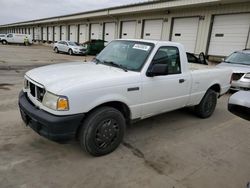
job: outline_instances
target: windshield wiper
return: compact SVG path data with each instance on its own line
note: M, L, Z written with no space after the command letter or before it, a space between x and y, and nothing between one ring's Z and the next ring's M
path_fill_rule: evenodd
M117 67L125 71L126 73L128 71L126 67L120 64L118 64L112 61L104 61L103 63L116 67Z

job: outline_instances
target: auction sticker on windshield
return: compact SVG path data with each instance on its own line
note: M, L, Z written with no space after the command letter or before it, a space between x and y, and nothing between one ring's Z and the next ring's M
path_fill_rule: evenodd
M135 44L133 47L133 49L139 49L140 50L149 51L151 47L147 45L139 44Z

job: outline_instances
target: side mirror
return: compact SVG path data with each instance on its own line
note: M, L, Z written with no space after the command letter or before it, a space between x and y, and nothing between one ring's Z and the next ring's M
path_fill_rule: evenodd
M168 65L166 64L152 64L148 71L147 71L146 75L149 77L160 76L169 74L168 73Z
M250 121L250 101L249 103L250 95L250 91L240 91L232 95L229 99L228 106L228 110L232 113L246 120Z
M202 64L208 65L206 64L208 64L206 60L205 55L202 51L199 55L199 59L201 63Z

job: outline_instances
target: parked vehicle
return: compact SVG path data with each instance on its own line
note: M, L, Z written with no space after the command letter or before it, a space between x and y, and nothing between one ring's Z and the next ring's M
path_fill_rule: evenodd
M58 42L54 44L53 48L56 53L63 52L68 53L70 55L76 54L85 55L86 53L86 47L82 46L81 47L78 43L69 41L58 41Z
M230 68L233 70L232 83L231 89L234 90L249 90L250 88L250 50L240 50L242 51L237 51L233 53L229 56L221 63L217 66L221 67L225 67Z
M232 95L229 99L228 106L228 110L232 113L246 120L250 121L250 91L240 91Z
M25 34L18 34L10 33L5 35L7 36L2 40L2 44L6 45L6 44L10 43L9 44L13 43L16 44L25 44L26 37L27 37L28 43L31 44L33 43L31 35Z
M230 82L232 71L228 69L213 68L209 69L207 66L199 65L200 69L189 69L187 58L183 45L171 42L143 40L115 40L110 43L104 49L93 61L86 63L76 62L45 66L28 71L25 75L24 87L19 96L19 104L22 118L25 123L41 135L55 141L66 140L77 137L83 149L95 156L105 155L115 150L123 140L126 124L162 113L185 107L193 106L197 115L202 118L207 118L211 116L215 109L218 97L227 92L230 87Z
M0 34L0 41L1 43L4 38L5 40L6 35L4 34Z

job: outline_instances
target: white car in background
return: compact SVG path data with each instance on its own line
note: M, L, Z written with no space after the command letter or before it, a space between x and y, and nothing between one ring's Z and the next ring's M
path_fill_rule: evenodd
M53 49L56 53L63 52L68 53L70 55L77 54L81 55L85 55L86 53L86 49L87 51L86 47L82 46L81 47L78 43L69 41L59 41L54 44Z
M248 49L246 50L236 51L226 58L223 62L218 65L218 67L224 67L232 69L233 73L232 79L231 90L250 90L250 50Z

